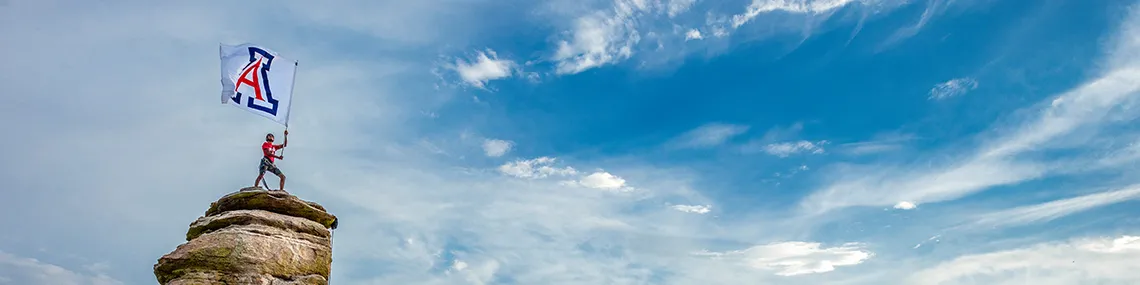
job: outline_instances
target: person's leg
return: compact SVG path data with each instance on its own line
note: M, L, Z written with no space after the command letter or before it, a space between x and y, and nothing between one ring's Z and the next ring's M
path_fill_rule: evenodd
M264 174L264 172L261 172L257 177L256 179L253 187L257 188L263 178Z
M268 169L277 176L279 177L280 181L280 186L279 190L284 191L285 177L285 175L276 166L271 164Z
M285 179L286 179L285 175L281 174L278 174L278 175L280 179L280 190L283 191L284 191Z
M265 172L272 166L264 157L260 162L258 175L256 179L253 187L258 187L264 177ZM271 189L267 189L265 190L269 190Z

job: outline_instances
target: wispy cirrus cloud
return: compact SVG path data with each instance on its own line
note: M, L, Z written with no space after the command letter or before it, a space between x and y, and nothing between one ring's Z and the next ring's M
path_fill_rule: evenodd
M678 211L689 213L701 214L705 214L711 211L711 207L706 205L673 205L672 208Z
M626 59L632 56L642 36L638 29L637 17L654 12L652 4L657 2L629 0L614 0L612 8L608 11L600 11L582 16L574 20L574 26L569 39L564 39L559 41L551 59L557 63L556 74L575 74L588 69L602 66Z
M732 138L742 134L749 130L749 126L733 124L719 123L708 123L687 132L673 139L669 144L674 147L685 148L703 148L721 145L725 143Z
M706 256L720 260L724 260L737 265L768 271L779 276L791 276L829 272L835 270L839 267L859 265L874 255L862 245L853 243L834 247L822 247L821 243L801 242L781 242L755 246L742 250L723 252L700 252L696 255Z
M891 132L877 135L869 140L838 144L835 146L839 152L848 155L856 156L880 154L899 150L904 148L907 144L917 139L914 135L895 133Z
M750 143L743 146L742 150L747 153L762 152L774 156L783 158L799 154L821 154L825 152L823 146L830 142L824 140L815 142L804 140L794 141L774 143Z
M1122 189L1091 194L1032 205L1023 206L997 212L981 215L972 223L976 226L987 227L1020 225L1045 222L1069 215L1112 204L1119 203L1140 198L1140 185L1132 185Z
M941 11L946 9L949 5L953 4L954 0L934 0L930 1L927 1L927 4L919 19L912 25L908 27L904 27L897 30L888 38L879 45L880 50L900 42L915 35Z
M744 143L735 146L737 150L743 153L748 154L762 153L782 158L803 154L821 154L825 153L825 146L832 142L825 140L812 141L799 138L799 134L804 128L803 123L798 122L785 127L776 126L769 129L761 136L751 139Z
M929 91L929 99L934 100L940 100L961 95L971 91L978 87L978 83L975 79L969 78L956 78L936 85Z
M731 21L732 28L737 28L747 23L763 13L774 12L778 11L782 12L802 14L817 14L826 13L854 3L860 3L856 0L753 0L744 13L732 16Z
M698 0L667 0L667 14L671 17L675 17L689 10Z
M1082 238L1061 242L1042 243L1022 248L963 256L914 273L906 278L905 282L915 284L983 284L1008 285L1029 283L1047 285L1092 284L1132 284L1140 279L1140 264L1130 261L1140 258L1140 237L1130 236L1122 236L1113 238Z
M579 73L583 71L625 61L640 53L671 56L676 52L687 52L677 47L685 42L713 37L722 39L748 24L758 22L767 14L779 14L762 23L766 28L756 30L768 33L800 32L809 37L812 29L822 23L841 8L852 6L883 12L908 3L907 1L827 0L753 0L743 7L744 12L738 13L739 8L732 8L733 12L727 14L717 10L695 10L699 1L693 0L612 0L605 8L588 11L574 18L566 33L557 34L556 47L549 58L556 65L555 73L563 75ZM679 16L688 12L705 14L705 19L699 21ZM681 33L672 33L666 30L679 26L693 27ZM665 53L658 53L663 49L670 49ZM676 38L662 37L675 34ZM804 26L805 18L811 24ZM933 14L922 20L927 21ZM757 38L766 38L767 34Z

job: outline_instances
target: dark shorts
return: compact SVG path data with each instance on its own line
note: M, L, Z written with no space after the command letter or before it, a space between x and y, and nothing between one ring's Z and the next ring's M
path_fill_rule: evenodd
M259 170L259 174L263 174L268 171L278 176L282 176L282 172L277 168L273 162L270 162L268 158L263 157L260 163Z

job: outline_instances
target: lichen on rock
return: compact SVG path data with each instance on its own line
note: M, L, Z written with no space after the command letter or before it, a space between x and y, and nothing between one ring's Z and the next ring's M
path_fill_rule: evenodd
M309 219L332 229L336 228L336 217L330 214L321 206L315 203L301 200L285 192L279 191L266 191L251 187L228 195L211 204L205 215L210 216L216 215L222 212L237 210L264 210L284 215Z
M223 197L211 205L204 215L192 223L186 235L187 242L179 246L172 252L160 258L153 268L159 284L169 285L192 284L238 284L293 285L327 284L331 268L331 229L335 229L338 220L318 204L302 200L285 192L263 190L259 188L247 188Z

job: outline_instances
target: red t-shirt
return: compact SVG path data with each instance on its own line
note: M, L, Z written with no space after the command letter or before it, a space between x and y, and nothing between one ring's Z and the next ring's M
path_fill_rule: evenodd
M262 148L263 152L263 156L268 158L271 162L273 162L275 158L275 152L277 148L270 142L267 141L263 143Z

